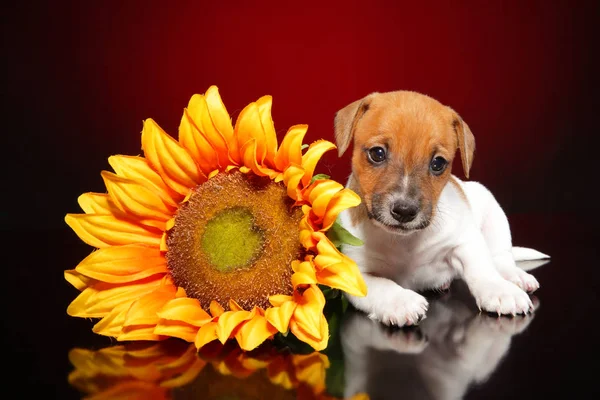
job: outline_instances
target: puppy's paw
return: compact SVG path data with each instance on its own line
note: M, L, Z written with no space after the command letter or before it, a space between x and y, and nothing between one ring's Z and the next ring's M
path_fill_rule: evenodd
M403 329L391 328L386 328L391 330L387 334L387 343L388 349L393 350L399 353L408 354L417 354L422 352L428 345L428 340L418 328L407 328Z
M503 268L499 270L500 273L504 278L513 283L523 290L529 293L533 292L539 288L539 284L535 277L528 273L517 267L512 267L508 268Z
M404 289L400 289L390 294L376 307L373 310L369 315L370 318L381 322L386 325L397 326L408 326L415 325L423 319L428 308L428 302L424 297L411 290Z
M510 315L525 314L534 310L533 304L528 295L521 289L513 283L503 279L496 279L479 283L478 286L471 288L479 308L485 311L499 314L500 315Z

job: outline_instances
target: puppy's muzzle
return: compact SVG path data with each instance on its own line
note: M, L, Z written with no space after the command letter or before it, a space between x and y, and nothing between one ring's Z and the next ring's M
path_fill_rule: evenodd
M420 210L418 203L412 201L400 200L392 203L390 213L393 218L397 221L401 223L406 223L410 222L414 220L418 214Z

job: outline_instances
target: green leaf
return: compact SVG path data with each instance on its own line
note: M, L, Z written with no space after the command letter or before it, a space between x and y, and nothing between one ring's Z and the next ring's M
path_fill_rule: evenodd
M330 176L325 174L318 174L313 176L310 183L312 183L311 184L317 180L323 180L330 179Z
M361 246L364 244L362 240L354 236L336 221L331 228L327 231L327 236L335 246L339 248L344 244L355 246Z

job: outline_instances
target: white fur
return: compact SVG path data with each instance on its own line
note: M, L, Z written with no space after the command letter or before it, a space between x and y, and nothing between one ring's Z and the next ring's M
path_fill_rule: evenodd
M524 254L526 259L548 257L544 254L528 249L513 249L508 221L505 214L491 193L482 185L476 182L463 182L452 176L462 188L468 200L466 202L458 189L450 182L445 186L438 201L433 219L428 227L406 234L398 234L385 229L368 218L352 226L348 210L340 214L342 225L354 235L363 240L364 246L357 247L346 245L341 250L358 264L368 288L367 297L348 296L351 303L374 319L389 325L414 325L425 316L428 305L426 299L415 291L445 287L457 277L465 280L479 308L486 311L513 315L527 313L532 310L532 303L526 292L533 292L540 286L534 277L516 266L513 252Z

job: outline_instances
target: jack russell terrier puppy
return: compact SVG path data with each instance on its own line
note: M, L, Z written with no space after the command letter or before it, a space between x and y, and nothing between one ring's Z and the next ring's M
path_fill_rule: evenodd
M512 246L509 225L505 214L491 193L479 183L461 181L450 173L456 150L460 150L463 169L468 179L475 146L474 136L467 125L456 112L427 96L407 90L384 93L373 93L338 111L335 117L335 136L340 156L347 150L353 139L352 170L347 186L361 196L362 202L358 207L344 211L340 216L342 226L365 243L359 247L345 245L341 250L358 264L368 288L367 297L347 296L353 306L386 325L400 326L417 324L425 315L429 302L416 291L435 289L446 289L454 278L459 277L465 281L479 308L485 311L508 315L525 314L532 311L532 303L527 293L535 291L540 286L534 277L516 266L515 261L549 258L536 250Z

